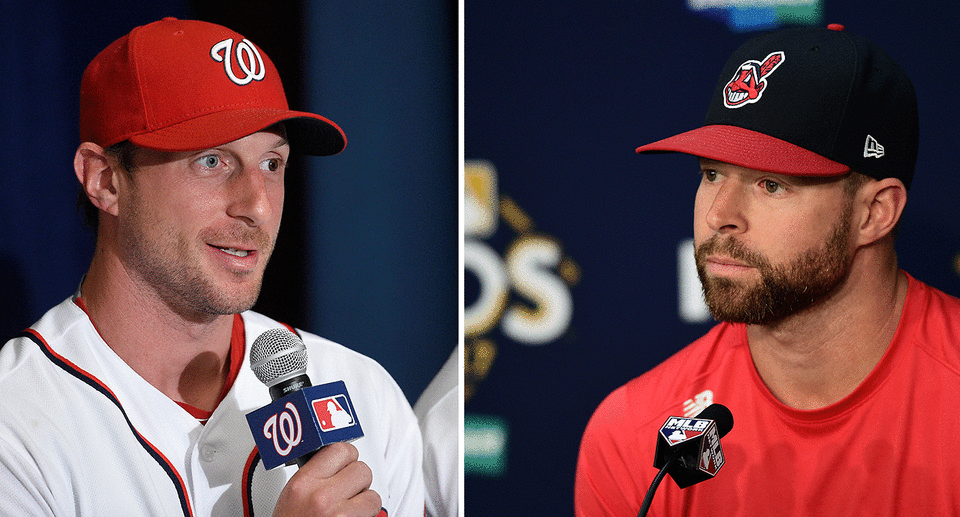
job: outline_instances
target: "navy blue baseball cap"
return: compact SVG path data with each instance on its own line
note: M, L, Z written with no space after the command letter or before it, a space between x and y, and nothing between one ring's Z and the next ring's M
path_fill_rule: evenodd
M899 178L908 189L914 173L918 149L919 120L914 87L904 71L887 53L864 38L846 32L842 26L834 24L824 28L803 28L782 30L755 37L736 50L724 67L715 89L703 127L639 147L637 153L676 152L689 154L766 172L797 176L835 176L854 171L879 179L890 177Z

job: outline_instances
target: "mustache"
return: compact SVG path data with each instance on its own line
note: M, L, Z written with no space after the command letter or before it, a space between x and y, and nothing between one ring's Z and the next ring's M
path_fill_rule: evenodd
M749 249L741 242L731 237L721 239L717 234L712 237L695 248L695 259L698 264L702 264L707 256L714 254L721 254L726 255L733 259L744 263L749 266L758 268L769 267L770 263L763 255Z

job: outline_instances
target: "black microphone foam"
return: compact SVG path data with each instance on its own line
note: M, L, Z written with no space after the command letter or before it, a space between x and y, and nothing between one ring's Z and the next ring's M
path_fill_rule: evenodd
M715 421L720 438L723 438L732 429L734 422L732 412L725 406L721 404L712 404L705 409L701 413L697 414L695 418L700 419L706 419Z

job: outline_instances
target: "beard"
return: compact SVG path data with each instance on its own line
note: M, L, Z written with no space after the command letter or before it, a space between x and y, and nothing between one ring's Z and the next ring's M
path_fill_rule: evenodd
M827 297L849 276L853 260L847 249L851 230L852 204L847 203L834 225L827 240L818 246L807 249L786 264L773 265L764 255L746 248L741 242L731 238L721 239L716 235L696 248L695 255L697 270L709 310L715 319L735 323L766 325L778 322L813 306ZM761 277L759 283L751 285L727 278L706 276L705 257L715 253L721 253L757 269Z

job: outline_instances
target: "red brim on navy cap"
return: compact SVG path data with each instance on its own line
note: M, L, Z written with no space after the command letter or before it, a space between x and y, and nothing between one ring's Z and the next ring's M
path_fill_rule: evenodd
M796 176L833 176L845 174L850 171L850 167L831 160L798 146L762 133L729 125L708 125L636 148L637 153L679 152L764 172Z
M726 62L715 85L701 128L640 147L637 152L680 152L734 164L760 171L798 176L839 176L851 170L878 179L899 178L908 189L915 169L918 146L918 121L916 98L912 84L901 67L887 54L864 38L845 32L842 26L832 24L827 28L804 27L780 30L755 36L741 45Z

